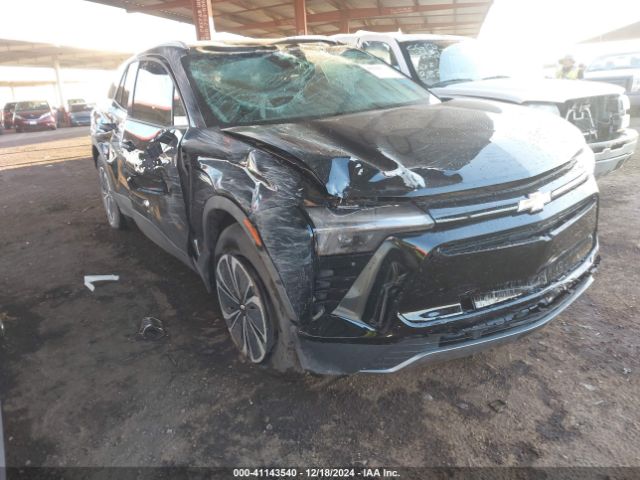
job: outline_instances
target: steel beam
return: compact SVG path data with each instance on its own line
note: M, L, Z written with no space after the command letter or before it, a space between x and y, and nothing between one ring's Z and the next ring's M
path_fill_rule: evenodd
M294 0L294 22L296 33L296 35L307 35L307 23L306 4L306 0ZM245 24L243 28L247 28Z
M161 3L146 5L134 6L126 9L127 12L132 13L138 12L143 13L158 11L163 10L169 10L179 8L191 8L192 4L192 0L173 0ZM232 2L235 0L215 0L216 3L223 3Z
M212 10L211 0L191 0L193 19L196 30L197 40L211 40L211 36L214 31L214 26Z
M426 12L442 10L454 10L454 4L432 4L430 5L416 5L399 7L361 8L338 10L306 15L306 23L312 23L333 22L340 23L344 14L350 20L361 20L371 18L395 17L400 15ZM243 28L248 29L267 29L282 26L291 25L295 26L295 18L288 18L286 19L263 22L249 23L244 25ZM485 7L491 2L484 2L458 4L456 8L462 8ZM293 0L297 3L304 0Z
M60 64L57 57L53 57L53 66L55 74L56 82L56 87L59 99L59 106L63 108L65 107L65 99L64 95L61 77Z

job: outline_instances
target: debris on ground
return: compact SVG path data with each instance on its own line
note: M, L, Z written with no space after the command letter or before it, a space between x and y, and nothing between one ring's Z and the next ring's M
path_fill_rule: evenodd
M119 275L85 275L84 278L84 284L92 293L95 289L94 282L111 281L119 281Z
M154 317L144 317L141 321L140 327L137 333L137 337L140 339L154 341L164 337L166 334L162 321Z
M496 399L488 403L488 405L491 409L497 413L498 413L505 409L506 407L506 402L500 399Z
M584 383L580 384L585 388L590 391L594 391L598 388L590 384Z

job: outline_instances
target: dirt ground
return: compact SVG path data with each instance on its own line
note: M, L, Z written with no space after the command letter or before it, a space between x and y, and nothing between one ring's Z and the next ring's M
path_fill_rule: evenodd
M401 466L640 466L640 335L640 268L640 155L602 181L600 232L602 263L594 285L577 303L542 330L520 341L467 359L410 369L388 376L366 375L326 379L310 376L283 378L240 361L228 337L215 302L194 273L150 242L139 231L113 232L106 223L85 130L77 128L77 136L53 141L56 131L39 143L20 146L0 139L0 315L7 333L0 341L0 386L8 466L144 466L177 465L207 466L294 465L338 466L347 464ZM140 320L147 315L161 319L170 333L167 339L155 342L135 340ZM83 286L84 274L119 274L120 282L99 284L93 293Z

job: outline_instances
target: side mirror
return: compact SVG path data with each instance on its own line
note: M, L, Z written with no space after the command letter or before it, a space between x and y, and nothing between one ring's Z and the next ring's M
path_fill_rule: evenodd
M176 144L178 140L177 136L171 131L169 130L165 130L160 133L158 137L156 137L155 141L162 144L169 145Z

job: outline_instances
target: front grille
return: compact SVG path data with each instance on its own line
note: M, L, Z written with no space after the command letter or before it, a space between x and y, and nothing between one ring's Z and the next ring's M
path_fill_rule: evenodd
M460 304L464 312L475 311L474 301L481 307L493 296L506 298L508 292L520 294L529 293L554 281L583 261L596 244L597 200L593 197L573 208L545 221L512 231L443 245L431 251L420 270L410 279L399 303L401 313L422 311L445 305Z
M584 98L566 102L561 110L561 112L565 119L580 129L584 136L587 142L605 141L613 139L618 135L622 125L622 119L626 112L622 110L621 100L618 95L603 96Z

